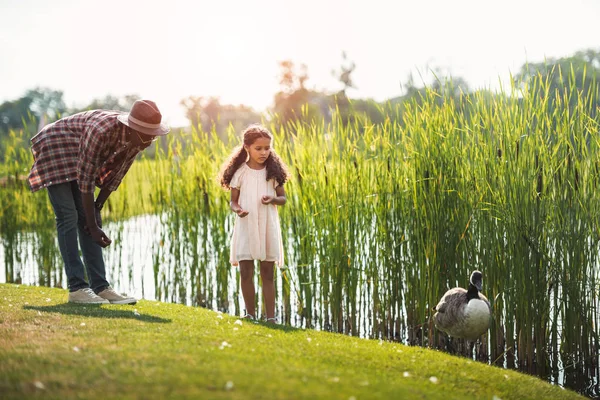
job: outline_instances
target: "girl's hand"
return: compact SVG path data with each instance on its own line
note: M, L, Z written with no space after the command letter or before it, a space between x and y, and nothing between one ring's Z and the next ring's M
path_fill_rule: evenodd
M261 199L262 204L269 204L273 201L274 197L274 196L267 195L263 195Z
M248 211L244 210L241 208L237 209L236 208L235 212L238 216L242 218L248 215L249 213Z

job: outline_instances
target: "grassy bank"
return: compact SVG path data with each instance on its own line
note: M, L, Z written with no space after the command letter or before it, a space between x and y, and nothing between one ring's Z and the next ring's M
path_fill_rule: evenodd
M0 290L0 391L3 399L22 398L123 398L284 399L319 398L328 399L451 398L512 399L537 398L569 399L582 398L575 393L547 383L534 377L422 348L355 338L339 334L254 324L201 308L141 300L136 306L75 306L66 303L67 292L59 289L1 284Z

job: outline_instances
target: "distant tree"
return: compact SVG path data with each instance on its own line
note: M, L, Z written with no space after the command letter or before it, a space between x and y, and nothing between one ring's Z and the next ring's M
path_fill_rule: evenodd
M343 125L346 125L353 120L353 112L347 92L348 88L356 88L352 79L352 74L356 67L355 62L348 59L346 52L342 52L342 64L338 70L332 70L332 75L338 79L342 85L342 89L338 92L330 97L331 102L330 107L338 112L338 116L341 120Z
M200 123L202 110L203 106L204 97L200 96L188 96L180 101L180 105L184 107L186 111L186 117L190 120L191 126L198 127Z
M37 122L44 118L55 119L67 111L63 98L63 92L46 88L37 87L26 91L25 95L18 100L5 102L0 105L0 132L6 133L11 129L22 129L26 126L33 126L33 130L37 129Z
M298 70L292 61L288 60L279 62L280 72L280 90L275 94L273 110L277 118L278 123L285 125L291 122L300 121L311 121L322 117L323 94L315 91L308 90L305 84L309 77L307 68L305 64L301 64Z
M554 107L557 96L568 96L570 106L574 106L577 101L574 91L580 92L582 98L587 98L592 90L598 91L597 79L600 75L600 52L595 50L589 49L590 50L580 51L571 56L557 59L550 58L543 62L537 63L527 63L522 66L519 73L514 76L516 84L525 87L531 86L530 84L535 78L539 78L544 82L548 82L549 86L548 97L548 103L549 107ZM594 110L599 106L598 101L599 95L591 97L597 101L590 107Z
M252 123L256 123L261 121L261 115L248 106L240 105L221 104L218 97L190 96L181 100L180 103L186 110L186 116L190 121L191 125L200 131L210 135L214 132L223 140L227 140L227 130L231 125L237 133Z
M31 106L33 99L30 97L26 96L17 100L4 102L0 106L0 134L2 133L6 134L10 130L14 130L23 128L23 119L26 118L31 117Z
M218 97L190 96L181 100L180 103L186 110L186 116L190 121L191 125L198 129L201 129L203 132L210 133L214 126L218 123L222 108Z
M47 88L37 88L27 91L26 96L32 99L30 107L32 114L40 118L46 117L52 120L56 120L68 110L63 99L63 92L58 90L54 90Z
M346 52L342 52L342 57L343 63L339 70L333 70L332 74L342 83L343 87L341 91L342 93L346 94L347 89L352 88L356 88L352 79L351 75L354 71L356 67L355 61L349 61Z

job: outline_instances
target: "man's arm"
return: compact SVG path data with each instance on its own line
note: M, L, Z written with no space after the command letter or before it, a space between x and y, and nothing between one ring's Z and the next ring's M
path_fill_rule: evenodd
M112 191L106 188L102 188L97 197L95 201L95 205L98 210L102 209L109 196L111 195ZM100 226L101 228L101 224L99 224Z
M86 223L89 233L95 242L99 244L102 247L107 247L112 242L101 229L98 225L95 214L94 195L93 193L82 193L82 201L86 219Z

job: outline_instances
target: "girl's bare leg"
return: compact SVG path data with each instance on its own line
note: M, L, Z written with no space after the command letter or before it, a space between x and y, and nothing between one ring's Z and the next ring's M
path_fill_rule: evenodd
M260 271L262 283L262 290L265 303L266 312L267 320L274 318L275 310L275 298L274 275L274 262L270 261L260 261Z
M255 307L255 297L254 274L254 260L244 260L239 262L240 273L241 279L241 288L245 304L246 314L249 314L256 318Z

